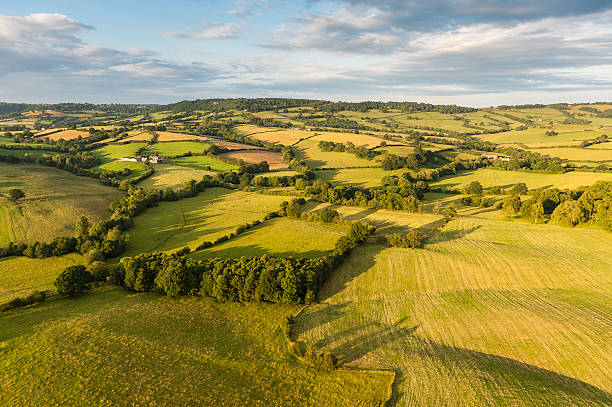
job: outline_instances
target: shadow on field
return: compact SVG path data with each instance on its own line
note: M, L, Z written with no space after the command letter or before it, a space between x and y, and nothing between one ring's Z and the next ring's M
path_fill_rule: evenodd
M433 237L431 243L445 242L460 239L481 228L483 225L477 225L467 229L454 230L442 231L437 232Z

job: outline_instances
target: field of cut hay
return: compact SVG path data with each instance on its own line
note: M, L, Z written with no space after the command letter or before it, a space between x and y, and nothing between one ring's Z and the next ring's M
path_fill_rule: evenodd
M129 131L128 135L130 136L123 140L135 142L134 141L148 142L152 140L153 136L154 135L147 131L134 130L130 132Z
M172 157L186 154L190 152L196 154L201 154L206 152L209 148L211 144L189 141L182 141L178 142L163 142L154 144L144 152L145 155L158 155L164 157Z
M262 219L265 214L279 208L281 202L285 201L288 197L239 192L234 192L220 188L210 188L201 193L196 197L173 202L162 202L156 207L149 209L134 219L135 225L129 232L131 238L126 256L132 256L141 252L158 251L175 251L187 246L193 249L204 241L212 241L233 231L239 225Z
M81 216L87 216L92 222L109 216L108 206L112 201L121 197L122 193L114 188L101 185L97 180L85 177L78 177L62 170L32 165L16 165L0 163L0 247L7 245L10 241L17 242L48 241L58 235L73 236L75 221ZM27 197L15 203L8 199L8 191L14 188L21 189Z
M284 161L281 154L274 152L262 150L242 150L238 151L234 151L221 154L219 156L227 159L231 159L239 161L242 160L248 164L252 164L266 161L269 165L270 170L283 170L288 168L286 163Z
M193 168L202 170L213 171L222 171L235 169L239 168L235 165L226 163L220 160L210 156L193 156L189 157L183 157L177 158L170 160L170 163L177 166Z
M55 141L62 139L66 140L70 140L78 138L79 136L84 138L90 136L89 132L85 131L77 130L69 130L68 129L48 134L53 130L46 130L41 132L37 137L44 138L48 138Z
M324 256L332 250L337 240L346 233L346 227L292 219L288 218L282 218L268 221L257 227L237 236L226 242L196 253L192 257L202 259L217 257L261 256L266 254L279 257L307 257L312 258Z
M359 158L354 154L346 152L329 152L321 151L318 146L318 142L308 139L310 140L304 140L294 146L294 150L298 158L304 159L311 168L335 168L358 167L377 167L378 163L375 161Z
M34 290L47 290L56 291L53 283L58 275L67 267L79 264L84 264L84 259L81 255L75 254L70 254L65 256L40 259L33 259L25 257L10 257L0 258L0 303L18 296L23 296Z
M398 175L403 173L403 170L389 171L385 171L379 167L372 168L366 168L322 170L315 172L317 178L322 179L333 184L346 185L350 185L362 187L372 187L380 185L383 177L387 175ZM341 153L333 153L336 154L343 154Z
M186 182L193 179L197 180L201 180L204 175L214 175L214 172L197 169L193 168L176 166L167 164L161 164L159 165L155 165L154 174L138 184L139 187L146 189L165 189L169 187L175 189L183 188Z
M495 406L602 406L612 404L612 273L612 236L604 231L569 229L546 225L519 224L462 217L452 221L440 230L419 250L387 248L373 243L359 247L324 286L320 297L322 304L310 308L297 319L296 332L301 340L318 348L334 352L345 366L394 369L398 374L393 397L394 405Z
M299 307L280 304L221 304L206 298L191 298L171 299L150 293L136 294L117 288L101 288L73 299L52 300L28 309L0 315L0 405L96 405L100 406L137 405L267 406L271 405L310 406L383 405L392 379L390 375L373 372L343 371L324 372L303 364L288 352L286 342L278 328L283 318L298 311Z
M189 134L179 133L167 131L155 131L158 135L158 141L161 142L171 141L169 142L179 141L202 140L207 139L196 135Z
M573 160L605 161L612 161L612 150L608 150L602 149L600 150L584 148L551 148L547 149L536 149L532 151L552 157L556 157L564 159Z

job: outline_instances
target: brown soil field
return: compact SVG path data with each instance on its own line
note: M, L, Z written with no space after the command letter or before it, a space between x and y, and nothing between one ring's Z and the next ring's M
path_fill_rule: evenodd
M219 157L229 158L237 160L242 160L246 163L253 164L265 161L269 164L270 170L282 170L288 168L281 155L278 153L268 151L246 150L240 150L242 151L237 151L220 154Z

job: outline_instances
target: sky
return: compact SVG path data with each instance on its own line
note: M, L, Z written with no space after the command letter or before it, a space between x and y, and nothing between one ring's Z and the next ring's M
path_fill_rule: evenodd
M238 97L290 97L350 101L376 100L415 101L444 104L449 103L479 107L504 104L612 101L612 0L512 0L240 0L218 1L208 0L140 1L26 0L0 3L0 101L36 103L76 102L165 104L187 99Z

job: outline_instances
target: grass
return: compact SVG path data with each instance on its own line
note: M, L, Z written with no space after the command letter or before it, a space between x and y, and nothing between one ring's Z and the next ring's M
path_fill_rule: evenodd
M198 136L189 134L169 132L170 131L155 131L158 135L158 141L160 142L173 141L171 142L180 141L187 141L192 140L205 139Z
M302 130L283 129L262 127L251 125L241 125L236 128L239 132L252 138L258 140L285 145L291 145L302 139L313 136L315 133Z
M197 253L193 257L200 259L215 257L261 256L267 254L280 257L307 257L312 258L324 256L333 249L337 240L346 233L346 227L292 219L288 218L282 218L269 221L226 242Z
M202 153L207 151L210 146L209 144L196 142L184 141L180 141L176 142L164 142L155 144L145 151L145 154L152 155L159 155L165 157L171 157L185 154L189 152L196 153Z
M241 151L232 151L224 153L218 156L226 159L241 160L248 164L256 164L265 161L267 162L271 171L287 169L287 165L283 159L282 155L276 152L261 150L243 150Z
M392 171L385 171L381 168L376 167L372 168L343 169L315 171L317 177L333 184L347 185L351 185L363 187L371 187L380 185L383 177L387 175L397 175L402 173L402 170ZM345 154L343 153L332 153L335 154Z
M384 403L390 376L373 372L339 371L326 372L316 370L296 360L289 352L278 327L284 317L297 311L299 307L277 304L220 304L205 298L185 298L174 300L153 294L134 294L119 288L102 288L74 299L53 300L27 309L0 315L0 405L94 405L106 406L130 404L136 406L202 405L231 406L243 405L340 406L345 405L378 406Z
M70 254L65 256L42 259L33 259L25 257L10 257L0 258L0 302L19 296L23 296L34 290L55 290L53 283L62 270L70 266L80 264L84 264L84 260L82 256L77 254Z
M206 169L206 167L210 167L210 170L217 171L224 171L228 170L237 169L238 167L232 164L226 163L213 157L205 156L193 156L189 157L183 157L170 160L171 164L178 166L193 168L198 169Z
M135 156L138 149L142 148L146 144L139 142L133 142L135 143L119 144L110 144L97 149L91 151L92 154L102 160L102 163L105 164L113 162L123 157L131 156Z
M297 158L304 159L311 168L323 168L321 167L332 168L359 167L376 167L377 163L373 161L359 158L354 154L346 152L326 152L319 149L317 141L309 140L304 140L297 144L294 148Z
M572 189L586 185L591 185L600 180L612 181L612 174L608 173L599 173L574 171L561 174L547 174L517 171L508 171L489 169L479 169L475 171L462 171L457 175L443 178L431 183L431 187L456 188L466 185L473 181L479 181L485 188L495 186L509 187L524 181L529 189L534 189L544 187L557 187L563 189Z
M555 136L547 136L546 132L552 129L544 127L531 127L526 130L516 130L494 134L488 134L476 136L484 140L502 144L507 143L544 143L561 142L580 141L588 139L593 139L606 132L589 130L596 130L596 126L572 125L556 125L551 128L559 133Z
M214 172L201 170L193 168L176 166L164 164L154 166L155 173L150 177L138 184L139 187L147 189L165 189L169 187L175 189L183 188L186 182L192 179L198 180L202 179L203 175L212 175Z
M193 249L203 241L207 240L211 241L230 233L239 225L263 218L266 213L278 209L281 202L287 200L287 197L240 192L234 192L221 188L209 188L196 197L173 202L162 202L156 207L149 209L134 219L135 225L129 232L130 236L130 243L125 256L133 256L141 252L156 251L175 251L187 245Z
M112 201L121 197L122 193L116 189L102 185L96 180L85 177L79 177L57 169L33 165L16 165L0 163L0 247L6 245L11 241L16 242L48 241L59 235L74 235L74 223L79 216L87 216L92 222L109 216L108 206ZM27 196L16 204L8 199L8 191L14 188L21 189Z
M612 151L604 149L600 150L581 148L550 148L548 149L536 149L531 151L552 157L557 157L562 159L575 160L604 161L612 161Z
M490 221L472 218L457 218L444 227L420 250L385 248L375 244L368 244L357 249L323 287L320 297L324 302L307 310L297 319L296 330L300 340L336 354L345 366L394 369L398 374L394 394L395 405L496 406L526 406L559 405L585 406L608 405L612 404L612 333L610 329L612 309L612 235L601 231Z

